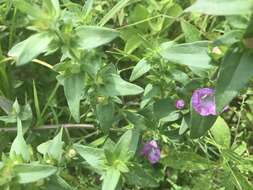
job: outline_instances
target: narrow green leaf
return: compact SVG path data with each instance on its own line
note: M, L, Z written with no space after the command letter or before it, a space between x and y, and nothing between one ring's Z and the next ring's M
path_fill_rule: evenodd
M23 164L21 165L15 165L14 168L15 173L18 179L18 183L22 184L35 182L42 179L50 176L56 173L57 169L56 167L47 165L35 164Z
M105 165L105 161L106 159L104 154L104 150L102 149L94 148L86 146L85 146L78 144L74 144L74 147L76 151L80 154L83 159L94 168L99 169L97 170L102 171L104 169Z
M0 96L0 107L6 114L10 114L10 113L12 109L13 102L9 100L2 96Z
M99 121L100 125L105 132L108 132L110 128L111 128L115 118L114 117L114 106L113 102L110 101L108 104L100 103L96 105L96 114Z
M30 159L30 157L29 146L27 145L23 136L22 124L20 118L17 118L17 135L13 142L11 146L10 152L10 156L11 158L15 158L16 155L21 155L22 157L25 161L29 161Z
M59 0L43 0L44 5L47 10L48 13L54 17L57 18L60 16L60 7Z
M124 162L128 161L129 159L133 157L136 151L138 143L139 137L139 133L135 130L129 130L123 134L116 145L114 149L113 153L115 156L115 158Z
M149 83L149 84L146 85L143 95L142 100L140 104L141 109L148 105L148 103L152 102L153 98L157 96L160 96L161 92L160 87L156 86L158 85L153 85Z
M115 30L111 29L102 27L94 26L81 26L76 29L76 34L77 38L76 41L81 49L92 49L108 43L110 42L118 36L120 34Z
M40 120L41 118L41 114L39 102L37 91L35 82L33 79L33 90L34 102L37 118L37 120Z
M68 76L65 78L64 79L64 91L68 104L70 111L72 115L76 122L80 122L80 103L82 96L84 92L84 87L83 78L82 74L74 74L70 76Z
M83 8L83 12L85 12L85 17L87 17L90 13L92 11L92 7L94 2L93 0L87 0L85 3L84 7Z
M151 67L145 59L143 59L139 61L134 68L130 77L130 82L131 82L139 78L149 71L151 68Z
M209 1L203 0L197 0L194 4L185 10L185 12L194 12L206 14L215 15L235 15L248 14L252 13L253 9L253 0L242 0L244 1L238 0L207 0Z
M61 128L60 132L55 136L51 142L51 143L48 147L47 153L53 158L59 162L60 162L62 156L63 150L63 145L62 138L63 128Z
M179 135L183 135L189 128L189 124L190 116L188 115L186 115L182 120L179 131Z
M243 37L245 38L246 41L247 39L248 38L252 38L253 36L253 30L252 32L253 24L253 15L251 15L249 22L245 23L247 24L246 30Z
M13 47L11 49L8 53L9 56L17 58L16 59L17 65L22 65L27 63L31 61L35 58L40 54L46 52L50 44L54 37L51 33L46 32L42 32L42 33L35 34L31 36L27 39L17 44Z
M27 0L21 0L23 1L17 0L13 0L14 6L16 7L22 12L34 18L39 19L44 17L45 16L43 11L35 4L28 3Z
M221 66L221 69L217 80L216 89L216 108L217 112L221 112L224 108L224 107L228 105L233 98L238 95L239 91L246 87L247 84L253 76L253 66L252 62L253 56L253 52L249 51L247 51L242 54L243 53L236 51L238 50L230 50L226 55Z
M99 23L99 26L104 26L109 20L115 16L117 12L118 12L127 5L127 3L131 0L120 0L107 14L103 17Z
M119 181L120 177L120 172L114 168L109 168L106 172L104 176L102 187L102 190L115 190Z

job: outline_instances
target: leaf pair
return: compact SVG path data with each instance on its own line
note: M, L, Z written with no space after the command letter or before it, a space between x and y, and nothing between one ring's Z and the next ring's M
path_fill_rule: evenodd
M103 175L103 181L102 190L114 190L118 183L120 178L121 172L125 172L128 170L126 167L127 162L133 157L137 149L138 142L139 138L139 133L135 130L129 130L123 134L116 145L115 145L113 149L109 149L105 148L105 150L98 148L94 148L77 144L74 145L74 147L81 156L81 157L85 159L88 164L97 171Z

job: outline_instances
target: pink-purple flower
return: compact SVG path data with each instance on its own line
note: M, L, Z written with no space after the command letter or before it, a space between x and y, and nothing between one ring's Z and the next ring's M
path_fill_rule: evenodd
M177 100L175 105L177 109L183 109L185 105L185 104L184 100L180 99L178 100Z
M161 152L159 147L158 146L156 141L155 140L151 140L151 141L145 143L141 151L141 155L145 156L149 161L151 164L155 164L155 163L159 162L161 156Z
M191 102L192 100L192 106L196 112L203 116L216 115L215 95L214 93L215 93L213 89L209 88L202 88L194 91L192 97Z

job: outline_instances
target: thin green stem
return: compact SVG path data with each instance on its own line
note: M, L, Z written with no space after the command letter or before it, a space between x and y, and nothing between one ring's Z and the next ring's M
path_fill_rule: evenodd
M143 23L157 18L162 17L170 19L175 19L175 21L178 17L169 16L167 15L162 14L158 15L145 19L139 21L128 25L122 26L115 29L119 30L130 27L138 25Z
M60 85L58 82L57 83L49 97L48 100L41 113L41 117L42 119L44 115L51 102L57 91Z

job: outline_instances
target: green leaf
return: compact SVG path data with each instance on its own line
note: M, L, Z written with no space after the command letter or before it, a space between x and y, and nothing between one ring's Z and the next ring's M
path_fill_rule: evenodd
M125 54L129 54L129 55L141 45L143 41L143 39L141 39L139 35L130 35L132 36L128 38L125 44L124 51L127 53Z
M83 8L83 12L85 13L85 17L87 17L90 13L92 11L92 7L94 2L93 0L87 0L85 3L84 7Z
M134 165L136 166L131 167L129 173L124 174L126 178L126 180L128 184L137 186L143 188L155 188L159 186L159 184L155 179L153 175L152 177L152 173L147 170L144 170L144 168L138 165Z
M162 31L165 31L169 29L167 28L171 28L170 27L176 20L174 19L173 18L174 18L178 18L183 12L183 10L181 6L177 3L174 2L173 4L170 4L164 13L165 14L172 17L171 19L165 19L164 22L164 26Z
M121 0L113 7L112 8L101 20L99 23L99 26L104 26L110 19L114 17L116 13L120 11L121 9L125 7L130 0Z
M223 118L222 117L218 117L216 121L210 131L212 134L216 143L225 148L229 148L230 147L231 139L231 135L230 130L227 124Z
M174 102L169 98L165 98L167 99L162 99L155 102L154 105L154 113L157 118L160 119L164 118L168 116L174 111L176 110L175 106L175 102Z
M30 159L30 157L29 146L27 145L23 136L22 124L20 119L18 117L17 120L17 135L13 142L11 146L10 153L10 157L14 160L16 155L21 155L22 157L25 161L29 161Z
M9 111L7 116L0 116L0 120L5 122L8 123L15 123L17 122L17 118L18 116L20 120L23 121L31 120L32 118L32 112L31 108L29 104L23 105L25 106L20 106L16 100L14 103L10 102L8 103L12 104L12 109L10 110Z
M120 172L114 168L112 167L113 168L109 168L106 172L103 179L102 190L115 190L119 181L120 177Z
M46 52L50 44L54 38L54 37L51 33L47 32L43 32L41 33L35 34L31 36L27 39L17 44L13 47L11 49L8 53L9 56L17 58L16 59L17 65L22 65L27 63L31 61L35 58L40 54Z
M47 141L43 143L38 146L37 147L37 151L42 154L45 155L47 154L49 147L52 143L52 140L48 140L50 141Z
M148 30L149 28L149 24L151 24L152 23L147 21L145 22L142 21L148 18L150 14L148 10L147 6L145 6L141 4L136 4L136 6L130 12L128 18L128 24L132 24L138 22L142 22L135 26L137 29L137 31L142 32L140 31L144 32ZM160 22L162 26L163 23L164 22ZM133 36L137 36L135 35L130 35ZM158 28L157 26L156 30Z
M206 134L207 131L212 127L215 122L217 118L217 116L202 116L195 112L195 111L192 107L191 110L190 127L190 136L193 138L198 138Z
M180 152L174 151L170 151L169 155L161 160L161 163L168 167L170 167L176 169L186 171L193 170L204 170L209 169L214 167L214 163L210 161L206 158L202 157L197 154L193 152L189 152L181 151Z
M200 33L200 31L193 25L188 22L187 22L183 20L181 21L181 25L185 38L186 42L193 42L201 40Z
M253 9L253 1L251 0L242 0L244 1L238 0L208 0L210 1L202 0L197 0L194 4L185 10L185 12L194 12L206 14L215 15L235 15L248 14L252 13Z
M61 128L60 132L55 136L48 147L47 152L48 155L51 156L51 157L59 162L60 162L62 156L63 150L63 143L62 138L63 128Z
M157 85L153 85L149 83L145 88L143 95L142 100L140 104L141 109L148 105L151 101L152 103L153 98L157 96L160 96L161 92L160 86L159 88Z
M241 41L242 38L244 33L243 34L242 30L233 30L226 32L221 36L217 38L214 42L214 45L220 46L221 45L231 46L232 45L240 41Z
M141 32L134 28L126 28L121 31L121 38L125 41L125 45L124 50L127 54L130 54L142 44L143 40L141 37ZM135 35L131 35L134 33L135 33Z
M35 4L34 3L32 4L27 2L27 0L21 0L23 1L17 0L13 0L14 6L20 10L22 12L34 18L39 19L45 17L45 15L43 11L42 11L40 7L39 7Z
M37 118L37 120L41 120L41 111L39 101L37 90L36 85L34 79L33 81L33 90L34 104L35 109Z
M22 164L20 165L15 165L14 167L14 171L18 179L18 183L22 184L35 182L42 179L50 176L56 173L57 169L56 167L47 165L35 164Z
M137 113L128 111L125 111L124 114L129 123L133 124L135 128L135 129L142 130L146 130L147 126L146 128L146 123L148 122L145 117Z
M203 69L208 69L212 66L208 63L210 63L211 59L208 54L208 42L204 41L199 41L199 42L180 44L174 44L170 42L168 43L164 43L161 45L161 49L160 53L164 59L166 59L171 62L180 64L192 67L202 68Z
M104 84L99 86L98 91L101 95L108 96L120 96L135 95L139 94L143 92L143 90L142 88L138 86L125 81L119 75L115 74L107 74L106 78L104 80Z
M10 114L10 113L12 109L13 102L9 100L2 96L0 96L0 107L6 114Z
M83 159L85 159L86 162L94 168L100 170L98 171L102 171L104 169L105 165L105 161L106 159L104 154L104 150L102 149L94 148L86 146L85 146L78 144L74 144L74 147L76 151L80 154Z
M242 54L243 53L236 51L238 50L230 50L226 55L221 66L221 69L218 78L215 91L216 91L216 110L217 112L221 112L224 108L224 107L228 105L233 98L238 95L239 91L246 87L247 84L253 76L253 66L252 62L253 56L253 52L249 51L247 51Z
M251 15L249 22L246 22L245 25L247 25L246 30L243 36L245 39L246 41L248 38L252 38L253 36L253 30L252 32L253 24L253 15ZM243 16L242 18L244 18Z
M80 123L80 102L82 98L82 96L84 92L84 87L83 78L82 74L73 74L69 76L68 75L65 79L64 77L64 91L68 104L70 111L72 115L76 122Z
M136 130L129 130L123 134L117 143L114 149L113 153L116 159L125 162L127 161L134 156L135 152L136 152L139 139L139 132Z
M242 174L239 170L235 169L231 169L231 171L233 178L234 185L236 186L238 190L253 190L253 185L247 178L247 177Z
M43 190L78 190L75 188L73 189L73 186L69 185L62 177L59 177L61 176L57 174L55 175L51 177L50 176L50 180L45 187L45 189L43 187Z
M130 77L130 82L131 82L139 78L149 71L151 68L151 67L145 59L143 59L139 61L134 68Z
M92 49L108 43L110 42L120 34L115 30L107 28L94 26L81 26L76 29L77 41L76 41L81 49Z
M48 13L52 16L56 18L58 18L60 15L60 7L59 0L43 0L44 6L47 10Z
M108 132L110 128L111 128L114 121L115 120L114 115L114 106L113 102L110 101L110 102L106 104L102 103L97 104L96 107L96 112L97 118L99 121L100 125L105 132Z
M189 115L185 115L187 116L183 117L180 127L179 131L179 135L183 135L189 128L189 124L190 116Z

